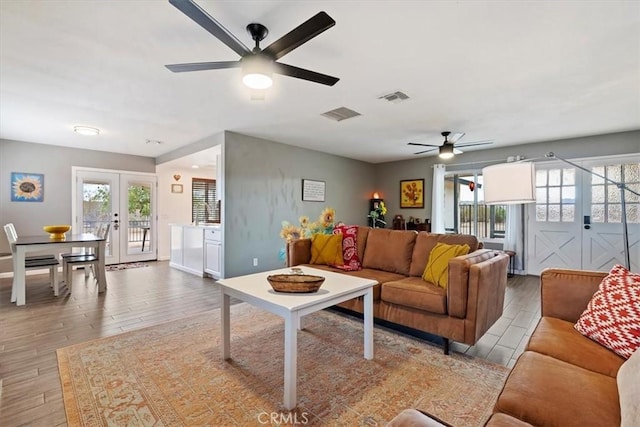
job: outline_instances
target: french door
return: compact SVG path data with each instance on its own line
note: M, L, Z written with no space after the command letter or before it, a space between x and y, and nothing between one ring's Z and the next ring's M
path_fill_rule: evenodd
M73 226L74 232L94 232L99 225L107 223L111 224L107 244L106 264L114 264L129 262L153 260L157 258L156 207L156 175L74 168L74 181Z
M615 264L625 264L625 249L623 237L621 191L616 185L608 183L603 179L562 162L536 163L536 203L528 205L527 272L538 276L544 268L551 267L606 271ZM613 181L625 183L636 192L640 192L640 156L623 157L573 162ZM625 194L631 267L632 271L640 270L640 198L627 190Z

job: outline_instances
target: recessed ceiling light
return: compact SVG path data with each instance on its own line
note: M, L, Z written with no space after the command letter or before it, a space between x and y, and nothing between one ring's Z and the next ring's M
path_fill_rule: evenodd
M89 127L85 126L74 126L74 132L84 135L91 136L99 135L100 131L98 128Z
M198 165L192 165L191 168L196 169L200 168L199 167Z

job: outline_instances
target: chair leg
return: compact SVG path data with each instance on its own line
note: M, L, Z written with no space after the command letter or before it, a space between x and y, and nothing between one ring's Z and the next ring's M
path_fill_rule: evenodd
M449 355L449 343L450 343L448 338L443 337L444 344L443 345L444 354L447 355Z

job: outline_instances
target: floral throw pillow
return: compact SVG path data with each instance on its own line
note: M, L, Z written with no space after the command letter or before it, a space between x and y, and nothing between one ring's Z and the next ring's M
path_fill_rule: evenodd
M640 274L631 273L621 265L616 265L602 281L597 292L593 296L585 310L581 315L574 327L580 333L597 342L621 356L627 359L640 347Z
M342 242L344 266L333 266L344 270L351 271L361 270L362 266L357 253L357 226L353 225L341 225L343 224L335 226L333 233L336 234L342 234L343 237Z

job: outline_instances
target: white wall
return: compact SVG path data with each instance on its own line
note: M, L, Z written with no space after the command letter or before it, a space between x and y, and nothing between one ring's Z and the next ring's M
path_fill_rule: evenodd
M171 163L167 164L157 165L156 170L158 178L158 210L159 214L158 223L158 260L168 260L170 256L170 229L169 224L189 224L192 222L191 213L191 207L192 199L191 195L192 183L192 178L199 178L216 179L215 170L211 169L196 169L175 167ZM183 184L183 193L171 193L171 184ZM179 180L175 180L173 176L178 174L181 176Z

